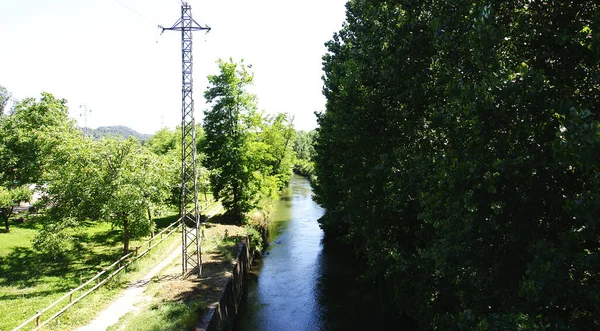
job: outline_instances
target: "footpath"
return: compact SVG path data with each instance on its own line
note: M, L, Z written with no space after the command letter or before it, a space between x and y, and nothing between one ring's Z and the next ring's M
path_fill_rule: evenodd
M143 294L151 281L159 272L173 261L177 257L181 257L181 241L174 245L174 247L168 257L155 267L140 280L133 283L124 291L122 295L107 308L103 311L89 324L78 329L80 331L104 331L109 327L117 323L121 317L136 309L136 304L145 299Z
M105 309L93 320L88 324L75 330L78 331L104 331L109 327L118 323L119 319L129 313L138 309L136 305L150 299L144 293L153 279L163 269L172 263L175 258L181 257L181 240L178 240L176 244L172 245L169 251L171 252L161 263L156 266L141 279L131 284L121 295L121 296L112 303ZM221 208L217 208L207 217L209 219L219 212Z

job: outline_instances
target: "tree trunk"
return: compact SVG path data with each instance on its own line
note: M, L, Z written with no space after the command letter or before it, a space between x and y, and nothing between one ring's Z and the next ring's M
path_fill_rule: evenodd
M4 215L4 213L2 213L2 218L4 218L5 228L6 228L6 232L10 232L9 218Z
M150 222L151 224L152 220L152 214L150 206L148 206L147 209L148 219ZM153 230L151 232L151 238L154 238L155 232L153 227Z
M130 238L129 229L129 221L127 217L124 217L124 221L123 225L124 229L124 246L123 255L124 255L128 254L129 248L129 242Z
M0 211L0 217L4 219L5 226L6 230L6 232L10 232L10 228L9 219L12 214L13 207L8 207L10 208L1 208Z
M233 189L232 187L233 199L233 213L237 219L236 221L240 222L241 220L241 214L239 204L238 183L234 179Z

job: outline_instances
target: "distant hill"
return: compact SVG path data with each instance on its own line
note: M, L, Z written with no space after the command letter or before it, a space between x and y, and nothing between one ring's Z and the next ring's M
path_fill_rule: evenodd
M149 140L153 136L150 134L142 134L128 127L118 125L120 126L107 126L99 127L95 129L87 129L90 135L97 139L98 139L104 136L115 136L117 135L125 138L129 138L131 136L142 142Z

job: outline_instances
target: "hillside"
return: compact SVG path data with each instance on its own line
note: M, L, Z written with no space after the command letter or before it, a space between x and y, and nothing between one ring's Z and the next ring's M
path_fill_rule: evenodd
M99 127L95 129L87 129L90 135L97 139L104 136L117 135L122 137L127 138L131 136L135 138L140 141L145 142L153 135L149 134L143 134L136 131L128 127L119 125L120 126L105 126Z

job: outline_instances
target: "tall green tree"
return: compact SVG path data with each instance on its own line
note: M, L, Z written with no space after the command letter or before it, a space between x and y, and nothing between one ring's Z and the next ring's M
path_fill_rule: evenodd
M208 76L210 86L204 93L206 101L211 105L211 109L206 110L203 125L206 137L206 141L202 149L206 155L205 164L211 172L211 185L215 198L220 199L226 209L239 220L243 219L243 214L252 208L257 186L252 183L257 180L252 171L253 164L249 163L251 155L249 154L250 130L255 128L255 124L251 119L256 112L256 97L248 92L247 87L253 83L253 75L249 72L243 62L237 63L230 59L228 62L222 60L218 61L220 74Z
M181 128L177 127L174 131L164 128L155 133L148 141L145 145L153 152L161 157L169 165L170 173L169 178L171 181L171 196L168 202L173 206L179 206L181 191L181 156L182 150L181 146L182 136ZM207 197L206 195L210 188L209 171L203 166L202 162L205 157L202 148L205 139L203 127L197 123L196 129L198 186L200 193L204 193L205 201Z
M126 141L112 140L106 140L100 153L101 157L100 163L105 171L105 180L103 185L107 190L107 194L103 197L104 207L103 218L110 221L114 225L123 228L123 254L127 254L129 250L129 239L149 234L153 230L155 225L152 221L152 209L164 202L168 195L169 182L165 166L161 160L145 149L135 140L131 138Z
M66 100L55 98L52 94L42 93L41 99L28 98L16 104L12 113L8 115L0 117L0 165L1 217L5 223L5 227L9 232L9 219L12 214L13 207L22 201L29 201L31 193L26 186L30 184L45 184L49 167L58 150L62 148L64 141L79 135L68 115ZM3 103L10 94L4 89L0 92Z
M262 162L267 169L265 174L276 178L279 189L286 188L291 179L293 160L293 147L295 132L292 121L287 114L282 113L271 116L267 116L263 121L262 127L260 131L257 135L258 141L262 142L266 144L265 157Z
M394 313L411 315L426 329L596 329L600 326L598 296L600 269L599 207L600 125L597 113L600 104L599 75L599 4L593 1L568 2L476 1L385 1L355 0L347 4L347 24L329 43L324 59L326 111L320 115L315 157L318 180L315 184L316 200L327 210L320 222L327 235L352 243L368 262L368 274L388 298Z

